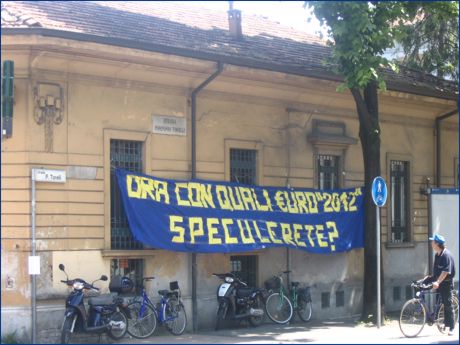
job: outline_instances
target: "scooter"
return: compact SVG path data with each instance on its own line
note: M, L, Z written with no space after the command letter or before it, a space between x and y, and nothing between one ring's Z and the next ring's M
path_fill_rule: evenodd
M265 311L264 306L264 301L268 294L266 290L252 287L248 287L246 283L238 278L233 273L213 273L212 275L217 277L224 281L217 289L217 298L219 306L218 307L216 324L215 328L216 332L220 327L224 319L233 320L238 320L247 319L252 326L258 326L263 322Z
M66 309L62 328L61 339L61 343L66 344L70 342L71 336L75 333L97 333L101 334L105 332L112 338L116 340L120 339L126 334L127 328L127 319L125 314L120 309L125 307L123 299L114 294L88 298L89 311L87 313L84 303L84 293L87 291L97 291L101 290L93 285L97 281L108 281L107 276L103 275L98 279L89 284L81 278L69 279L63 264L60 264L58 268L66 274L66 280L60 281L73 289L67 298L65 303Z

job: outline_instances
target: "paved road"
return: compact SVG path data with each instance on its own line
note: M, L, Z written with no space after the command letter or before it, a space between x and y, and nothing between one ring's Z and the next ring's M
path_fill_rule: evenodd
M143 340L126 338L115 343L122 344L278 344L282 343L297 344L305 343L318 344L435 344L459 344L458 326L454 336L440 333L436 327L426 325L420 334L414 338L407 338L402 335L396 320L389 321L379 329L377 327L358 323L355 319L344 319L331 321L318 321L312 320L309 324L297 323L287 325L265 324L257 328L235 327L218 331L203 331L195 334L187 333L181 336L173 336L157 330L153 336Z

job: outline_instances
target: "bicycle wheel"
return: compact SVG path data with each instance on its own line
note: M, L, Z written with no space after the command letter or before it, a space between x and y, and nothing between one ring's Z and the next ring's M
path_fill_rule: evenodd
M401 311L399 322L399 326L402 333L407 337L414 337L418 335L422 330L425 324L426 320L426 311L424 305L418 299L414 298L406 302L403 307Z
M299 317L302 321L306 322L310 321L312 314L312 303L311 301L307 302L304 298L299 298L298 301L298 307L297 312Z
M108 336L112 338L113 339L118 340L124 337L127 331L127 326L128 322L127 318L124 313L117 311L112 314L110 318L110 322L113 322L114 324L107 332Z
M174 335L179 335L183 334L186 328L187 323L187 319L185 309L182 303L174 297L171 297L168 301L165 307L165 320L166 318L165 324L168 331Z
M139 339L147 338L153 334L156 328L157 324L157 319L156 314L154 310L149 304L145 304L141 312L142 302L134 302L127 306L128 312L128 323L127 332L132 336Z
M281 299L280 293L273 293L267 298L265 307L268 317L274 322L280 324L284 324L290 321L292 317L293 313L293 308L291 303L287 297L283 295Z
M436 325L438 329L441 333L446 333L447 330L446 330L444 322L445 316L444 312L445 312L444 304L441 304L440 308L439 309L438 314L436 318ZM452 306L454 317L454 327L458 321L459 309L458 299L454 296L452 304Z
M453 301L454 319L454 326L456 325L459 319L459 302L457 297L455 296L453 297Z

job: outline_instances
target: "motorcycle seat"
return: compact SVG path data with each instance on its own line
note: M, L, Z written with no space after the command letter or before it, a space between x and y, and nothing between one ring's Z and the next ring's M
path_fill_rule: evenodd
M117 295L118 294L105 294L107 295L103 295L96 297L92 297L88 299L88 304L96 306L97 305L109 305L114 303L114 300Z
M236 293L237 297L247 297L251 295L259 289L248 287L247 288L243 287L244 288L238 288Z

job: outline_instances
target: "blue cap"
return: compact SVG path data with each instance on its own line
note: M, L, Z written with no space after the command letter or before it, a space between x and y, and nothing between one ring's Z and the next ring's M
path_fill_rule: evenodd
M433 235L435 236L429 237L429 240L431 240L436 242L440 244L444 244L445 243L445 239L442 235L438 234Z

